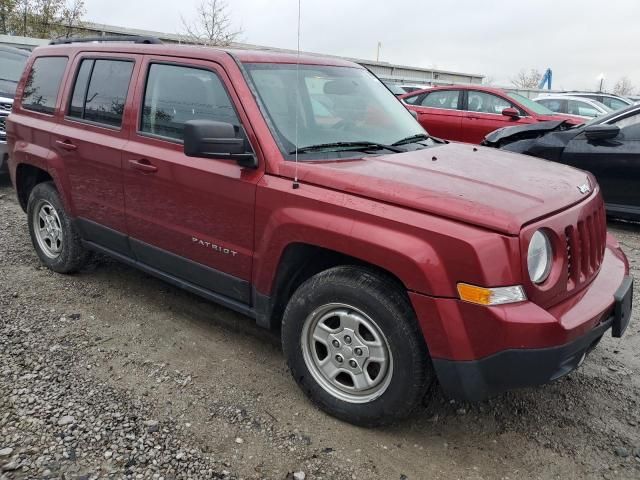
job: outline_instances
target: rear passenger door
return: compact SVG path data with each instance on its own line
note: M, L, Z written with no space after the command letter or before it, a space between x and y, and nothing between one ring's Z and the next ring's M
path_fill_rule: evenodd
M78 226L85 239L119 253L127 255L131 254L126 238L122 160L123 150L128 140L129 131L127 114L133 93L132 82L140 62L140 57L136 55L122 55L86 53L76 57L72 66L72 81L66 83L64 116L54 134L54 148L64 166Z
M463 114L459 108L460 102L460 90L435 90L419 96L412 104L413 110L417 112L419 123L433 136L455 141L460 140L462 118Z
M131 245L138 260L177 279L189 282L237 302L250 304L256 184L262 176L263 161L258 169L243 168L232 160L187 157L183 152L183 132L185 121L202 119L231 123L235 128L238 137L245 137L247 123L239 101L223 69L216 63L196 60L156 57L148 57L145 62L137 87L136 102L139 115L124 159L126 212ZM252 149L247 140L247 150Z

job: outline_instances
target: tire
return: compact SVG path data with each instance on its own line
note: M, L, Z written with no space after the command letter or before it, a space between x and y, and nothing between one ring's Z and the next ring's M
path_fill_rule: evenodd
M283 349L293 377L308 397L324 411L342 420L359 426L372 427L391 423L407 417L421 402L428 386L436 379L424 340L419 328L415 314L405 293L395 281L369 269L350 266L342 266L329 269L310 278L296 290L285 310L282 327Z
M36 185L31 192L27 206L27 212L29 231L33 245L41 262L50 269L59 273L72 273L77 271L85 265L89 258L89 252L82 246L80 237L64 208L53 182L44 182Z

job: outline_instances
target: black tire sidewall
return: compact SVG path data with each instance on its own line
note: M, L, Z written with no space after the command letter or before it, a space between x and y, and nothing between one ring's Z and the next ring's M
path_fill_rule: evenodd
M361 426L374 426L386 424L405 417L419 404L424 395L430 368L428 353L410 305L398 291L390 291L396 284L385 284L365 270L360 273L368 279L354 282L352 271L345 275L338 271L324 277L310 279L297 290L286 309L282 328L283 346L293 376L304 391L320 408L341 419ZM368 403L351 403L338 399L326 391L315 381L304 360L301 341L305 319L315 308L330 303L344 303L360 309L374 321L385 336L390 348L393 361L393 371L391 381L382 395Z
M28 227L32 243L37 254L41 262L50 269L59 273L70 273L75 271L80 268L86 259L86 252L82 246L78 235L71 220L67 214L57 191L54 185L50 182L46 182L35 185L29 197L27 208ZM51 258L44 253L37 241L34 229L34 217L42 200L49 202L55 209L60 220L63 238L62 250L59 256L55 258Z

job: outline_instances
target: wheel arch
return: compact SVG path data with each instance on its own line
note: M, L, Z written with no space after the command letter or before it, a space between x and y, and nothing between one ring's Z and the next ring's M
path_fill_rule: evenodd
M38 166L26 163L22 163L16 166L15 183L16 191L20 206L26 214L28 201L32 190L37 184L49 181L56 183L54 179L48 171L40 166Z
M269 293L265 295L254 290L254 297L257 313L257 321L259 325L269 328L276 328L280 325L284 311L289 300L298 287L308 279L319 273L338 266L356 266L386 277L398 286L399 290L407 294L408 287L395 273L372 262L337 250L305 242L291 242L285 246L279 259Z

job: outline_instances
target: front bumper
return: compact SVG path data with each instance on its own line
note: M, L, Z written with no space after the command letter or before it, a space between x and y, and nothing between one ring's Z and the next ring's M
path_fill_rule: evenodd
M498 393L511 389L544 384L560 378L580 366L587 354L597 345L604 334L611 328L614 336L622 336L630 318L633 281L630 277L626 277L616 294L616 306L610 315L597 326L584 335L564 345L537 349L513 349L499 352L483 359L474 361L456 361L440 359L432 360L443 390L452 398L470 401L478 401ZM626 300L628 305L623 305Z
M476 401L506 390L550 382L574 370L608 330L613 328L613 336L621 336L630 316L632 282L629 276L626 258L613 238L609 237L605 257L598 274L591 283L575 295L555 306L546 310L530 302L494 307L485 307L447 298L432 298L416 294L410 294L424 334L439 381L446 394L457 399ZM627 315L624 325L620 316Z

